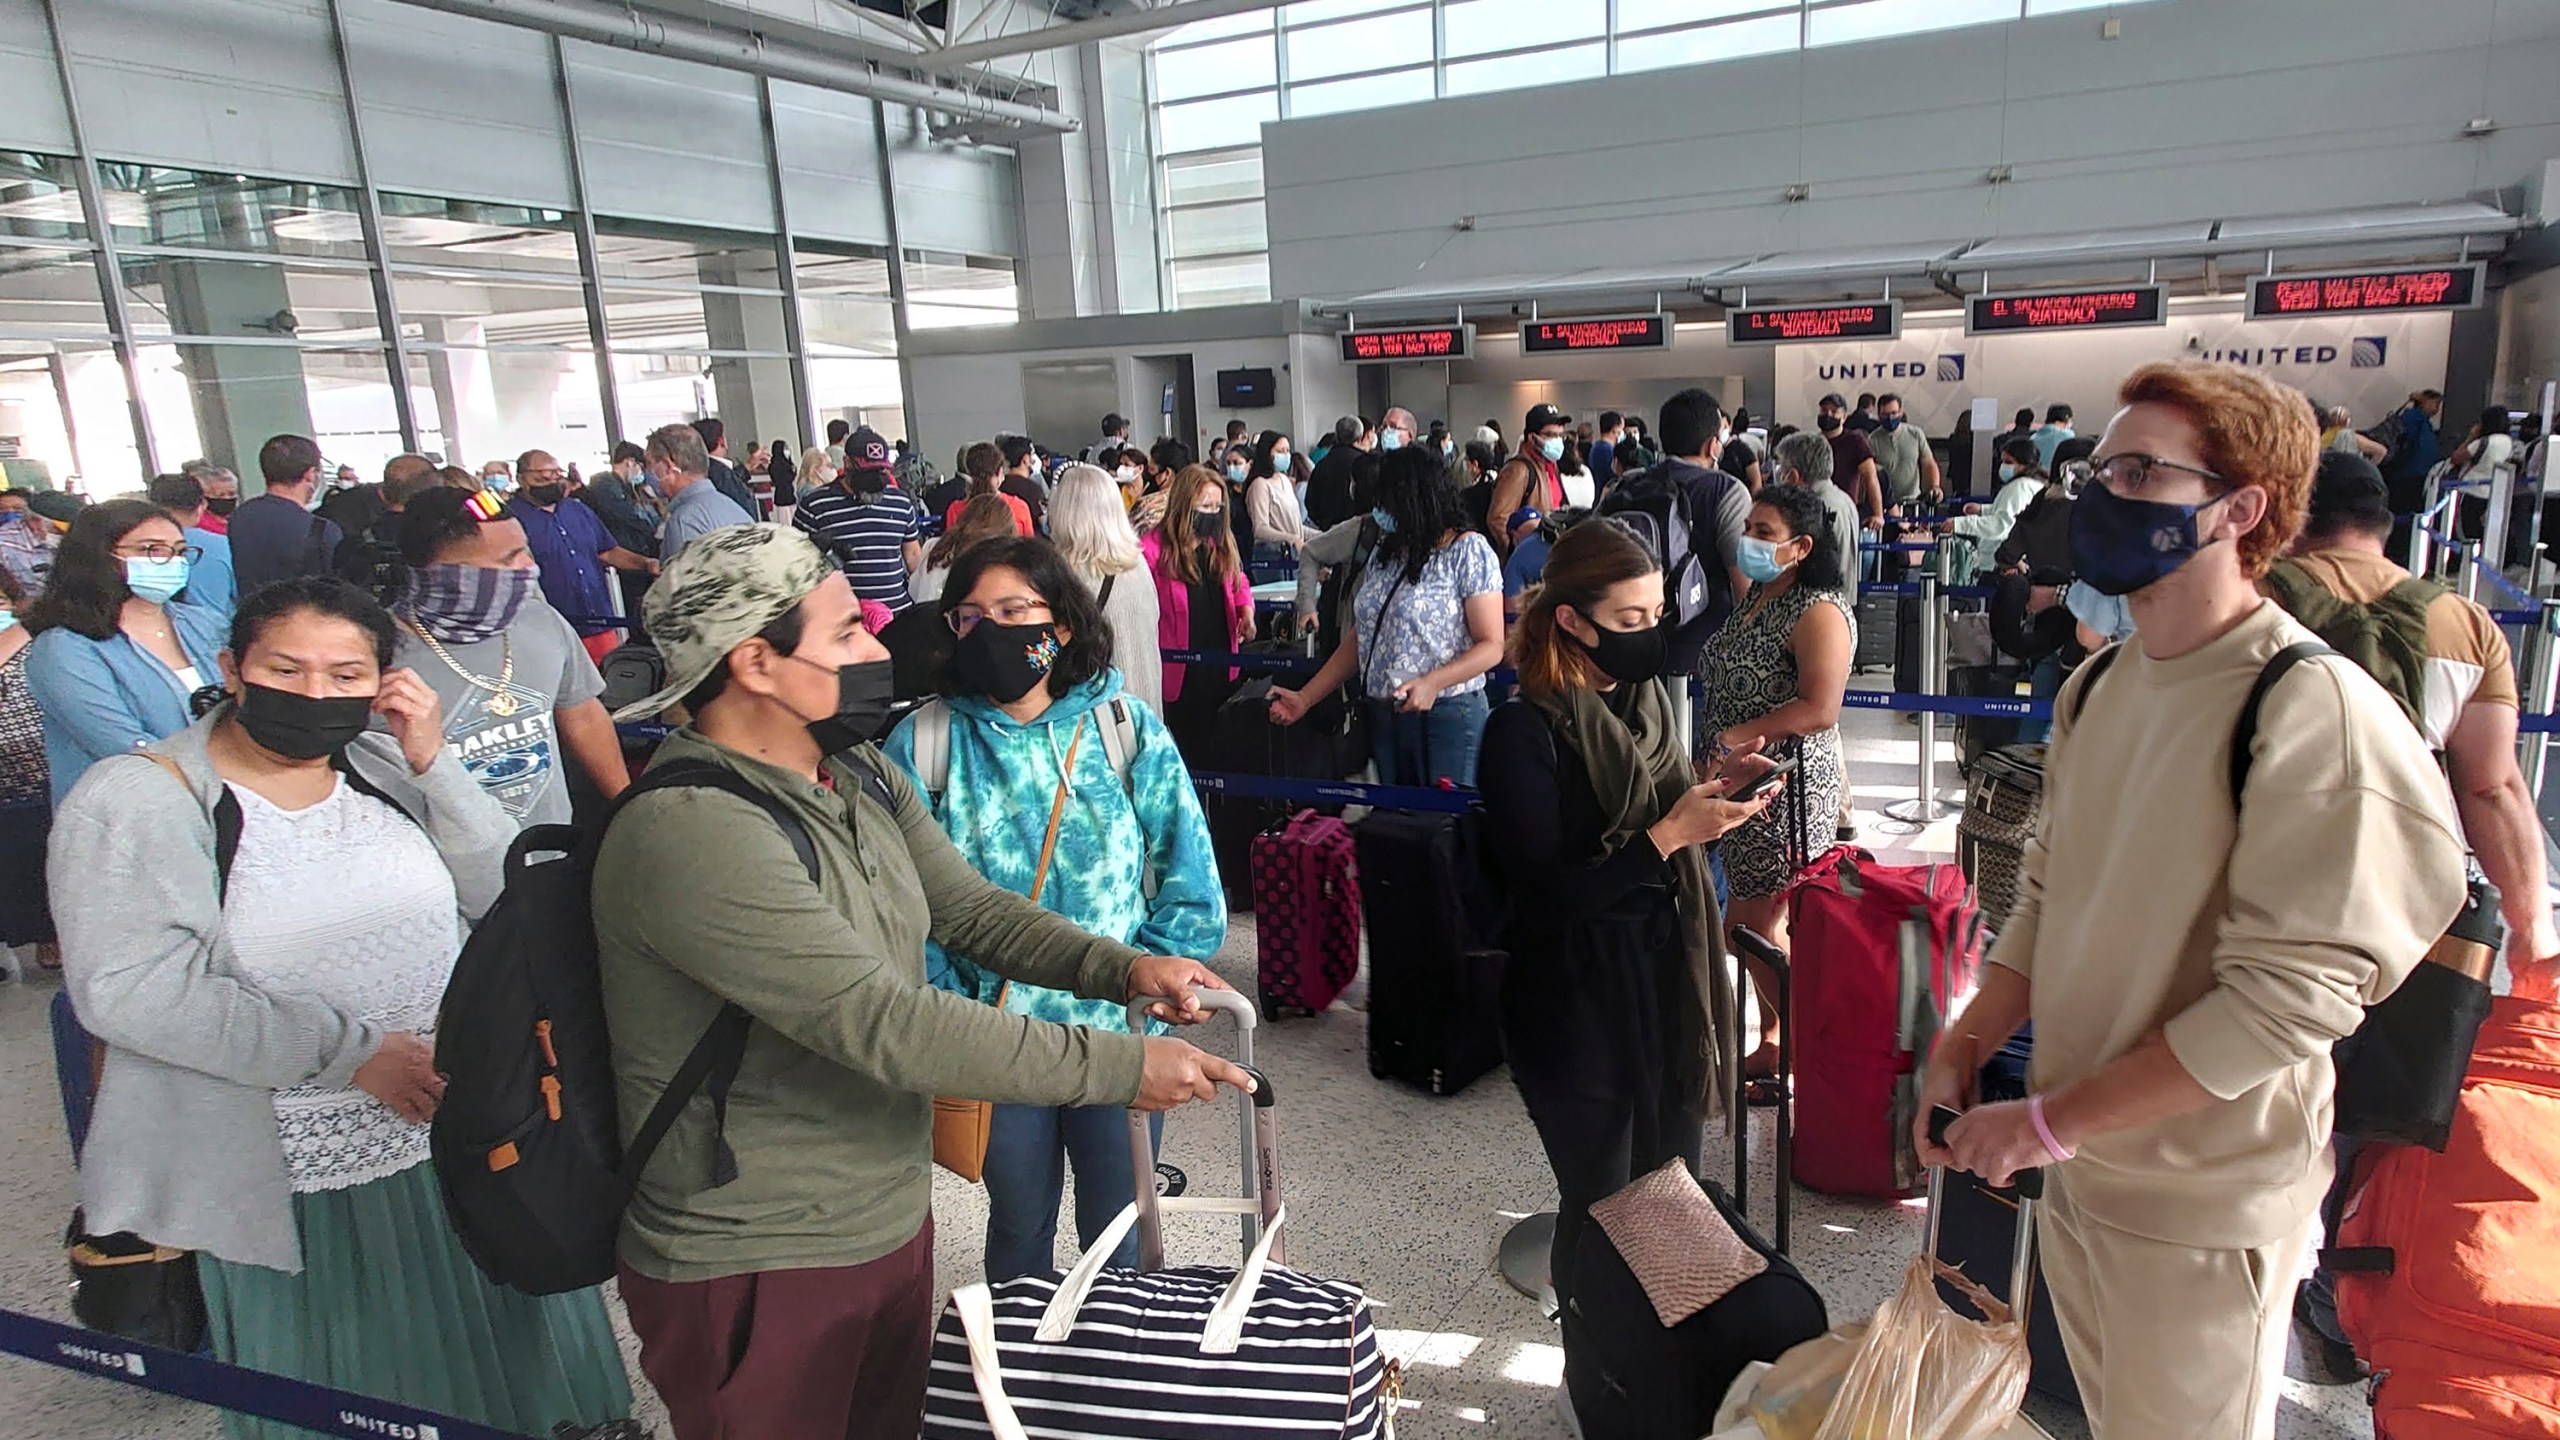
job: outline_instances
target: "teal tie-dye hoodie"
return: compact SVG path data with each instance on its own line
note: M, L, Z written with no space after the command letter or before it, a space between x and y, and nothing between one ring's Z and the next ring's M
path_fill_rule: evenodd
M1098 712L1124 688L1116 670L1108 670L1058 699L1033 723L1021 726L983 697L947 696L951 717L950 759L946 790L931 806L955 846L983 877L1018 894L1030 894L1064 758L1082 722L1083 732L1041 904L1087 930L1153 954L1207 960L1223 945L1227 923L1225 902L1207 825L1185 764L1163 722L1141 701L1128 702L1137 742L1127 785L1114 771L1101 735L1108 716ZM928 941L927 968L932 984L992 1003L1001 988L1006 1011L1057 1022L1126 1032L1124 1008L1002 978ZM896 728L884 749L889 758L916 779L913 717ZM1160 877L1152 902L1144 892L1147 872Z

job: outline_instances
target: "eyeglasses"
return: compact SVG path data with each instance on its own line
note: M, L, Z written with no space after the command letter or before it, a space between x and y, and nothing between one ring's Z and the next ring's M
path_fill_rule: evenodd
M565 468L551 468L523 471L522 478L527 482L563 481L568 477Z
M945 613L945 622L956 636L966 636L981 620L992 619L1003 626L1017 626L1051 613L1050 607L1044 602L1034 599L1016 597L1003 600L990 607L962 604Z
M119 543L112 552L120 558L142 558L154 560L166 560L183 557L191 564L201 560L203 552L201 546L161 542L141 542L128 546Z
M2173 470L2195 475L2213 483L2226 483L2225 478L2213 471L2149 455L2133 453L2122 453L2092 462L2091 475L2119 498L2132 498L2140 494L2150 481L2154 469Z

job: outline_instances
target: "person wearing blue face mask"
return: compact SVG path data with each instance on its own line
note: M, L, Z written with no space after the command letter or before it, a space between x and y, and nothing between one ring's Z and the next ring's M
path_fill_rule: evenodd
M1934 1141L1925 1117L1911 1131L1922 1163L1966 1169L1997 1185L2030 1166L2046 1176L2037 1239L2059 1329L2097 1436L2272 1436L2289 1303L2329 1184L2333 1046L2409 974L2465 904L2465 855L2450 788L2418 730L2381 685L2261 595L2257 583L2302 529L2319 450L2312 413L2301 394L2246 366L2164 361L2129 375L2069 520L2076 576L2102 595L2129 599L2137 636L2090 659L2057 697L2037 842L2027 847L2016 902L1964 1011L1946 1024L1924 1071L1916 1118L1941 1105L1965 1112ZM1975 1104L1979 1067L2030 1022L2035 1042L2028 1100Z
M1909 423L1901 396L1888 393L1877 399L1877 427L1868 437L1888 504L1906 507L1924 501L1934 503L1943 496L1944 490L1940 469L1924 433Z
M1553 405L1542 403L1530 408L1525 419L1521 449L1501 466L1487 512L1490 516L1506 516L1524 507L1549 515L1567 506L1560 465L1566 450L1572 418ZM1497 534L1492 538L1507 554L1508 536Z
M1786 947L1787 893L1802 870L1834 848L1846 774L1838 724L1855 650L1855 621L1838 547L1829 535L1833 513L1810 486L1783 484L1764 489L1750 510L1737 553L1738 568L1753 588L1729 621L1707 640L1698 668L1704 687L1701 762L1761 749L1779 760L1801 758L1782 801L1721 841L1721 855L1731 895L1728 918ZM1777 1018L1769 1003L1774 976L1757 972L1766 1017L1761 1048L1745 1066L1754 1077L1774 1073ZM1801 853L1794 840L1800 828L1807 841Z
M173 735L191 723L190 696L220 681L215 662L223 646L224 612L216 607L183 602L194 552L175 520L145 500L107 501L82 511L65 538L45 592L21 617L32 638L26 678L42 714L53 801L58 804L93 763Z

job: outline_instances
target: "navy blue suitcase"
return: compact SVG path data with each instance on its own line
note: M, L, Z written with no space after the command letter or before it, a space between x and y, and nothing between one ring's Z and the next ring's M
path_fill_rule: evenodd
M2017 1196L2013 1190L1995 1190L1972 1174L1949 1170L1942 1192L1937 1258L1960 1269L1999 1298L2006 1300L2018 1217ZM2079 1409L2079 1391L2059 1334L2051 1298L2038 1265L2028 1324L2031 1392ZM1982 1069L1979 1099L1984 1103L2025 1099L2033 1039L2031 1025L2001 1048ZM1953 1289L1941 1283L1939 1293L1956 1312L1979 1319L1978 1312Z

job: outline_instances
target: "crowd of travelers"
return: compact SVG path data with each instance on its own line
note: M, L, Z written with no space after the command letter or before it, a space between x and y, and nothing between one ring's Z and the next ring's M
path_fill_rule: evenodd
M60 515L0 490L0 928L55 967L98 1061L79 1146L82 1226L195 1253L215 1357L535 1434L627 1419L632 1394L598 1290L535 1298L489 1283L454 1237L429 1159L441 996L522 831L572 822L594 833L593 924L624 1130L646 1114L724 1006L753 1018L734 1082L682 1112L639 1176L620 1240L619 1294L679 1437L915 1434L935 1321L930 1169L936 1095L984 1100L989 1278L1054 1270L1069 1175L1081 1248L1132 1200L1127 1108L1159 1113L1253 1079L1169 1033L1202 1016L1233 888L1198 791L1256 648L1304 655L1313 673L1253 692L1270 728L1356 723L1377 784L1474 790L1504 911L1503 1049L1562 1196L1550 1274L1562 1303L1589 1208L1670 1159L1692 1163L1736 1073L1773 1104L1780 1019L1764 966L1756 1053L1711 1019L1728 923L1789 946L1789 894L1853 833L1841 728L1881 538L1927 538L2014 605L2054 711L2043 824L1978 989L1925 1065L1926 1098L1965 1113L1920 1155L1992 1178L2053 1166L2043 1262L2085 1403L2100 1436L2265 1434L2291 1286L2329 1196L2329 1050L2445 930L2474 863L2502 893L2518 988L2546 985L2555 954L2540 824L2516 766L2519 695L2503 633L2457 593L2425 593L2422 699L2328 656L2267 695L2245 828L2231 814L2218 739L2310 599L2370 606L2412 584L2391 535L2440 461L2484 477L2543 453L2500 409L2448 444L2428 391L2367 432L2253 371L2184 362L2137 370L2096 436L2059 403L1988 440L1990 490L1969 499L1970 445L1941 453L1894 394L1823 397L1806 428L1761 426L1702 389L1581 424L1548 403L1466 435L1398 408L1301 438L1234 422L1203 454L1172 438L1141 448L1119 415L1076 457L1006 434L965 446L946 481L904 443L839 420L819 446L757 445L734 463L718 420L663 426L587 477L541 449L474 471L402 454L368 484L295 434L259 448L256 493L209 460ZM2032 1021L2034 1098L1975 1104L1980 1066ZM2335 1339L2324 1274L2304 1287L2305 1322ZM644 651L649 684L611 698L607 674ZM650 784L664 767L718 772L718 783Z

